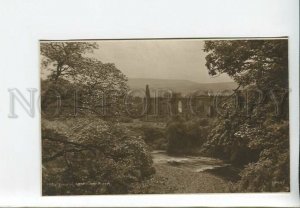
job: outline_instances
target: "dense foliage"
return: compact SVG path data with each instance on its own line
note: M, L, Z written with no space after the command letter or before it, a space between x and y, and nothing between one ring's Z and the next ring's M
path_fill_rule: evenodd
M167 129L166 131L168 143L167 149L168 153L173 154L193 153L194 151L199 149L199 148L206 140L207 136L209 132L209 123L207 119L198 119L186 120L179 115L174 117L173 117L167 125Z
M90 57L89 53L98 48L97 43L87 42L41 42L41 69L48 77L41 81L42 128L43 168L43 195L104 194L116 194L139 193L144 180L150 177L154 172L151 156L144 141L139 137L129 133L125 127L119 127L116 117L126 119L129 118L118 116L124 111L123 99L128 89L126 76L112 63L105 63Z
M286 38L281 40L238 40L226 41L222 40L218 41L205 41L204 51L208 53L206 57L206 64L210 75L216 75L221 73L225 73L232 77L237 83L243 86L254 84L259 88L273 88L277 87L286 89L288 86L288 42Z
M88 59L82 63L82 72L74 77L74 84L77 86L82 86L80 92L78 93L80 97L78 101L78 105L82 108L91 110L103 116L114 116L125 111L123 101L127 91L128 91L127 80L126 76L118 69L116 68L114 64L110 63L103 64L102 62L96 60L92 60Z
M42 110L46 110L45 115L57 116L65 111L64 116L71 115L75 116L80 113L85 114L90 113L102 116L114 116L125 111L123 103L124 97L128 89L126 76L112 63L103 63L96 59L88 57L88 53L99 47L96 43L78 42L41 42L42 67L42 71L48 75L47 79L42 81Z
M61 42L41 42L40 46L41 54L41 70L45 70L46 68L49 79L56 81L60 78L73 76L81 72L82 68L82 64L86 59L85 54L94 50L98 48L97 43L91 42Z
M43 124L42 134L43 150L43 195L63 195L86 194L123 194L135 192L142 181L150 177L154 172L152 165L152 159L143 140L137 137L131 136L127 136L123 127L112 125L100 119L94 119L92 123L90 119L77 119L65 121L45 121Z
M288 109L288 61L287 40L252 40L246 41L234 40L232 41L206 41L204 50L208 53L206 58L207 62L206 65L211 75L216 75L220 73L225 73L232 77L240 86L244 87L242 91L237 89L233 95L234 102L229 101L228 99L217 106L219 115L217 120L204 146L204 152L208 154L226 159L245 168L241 172L241 179L235 186L235 191L257 192L262 191L266 192L283 191L289 191L289 132Z
M149 124L145 124L140 127L142 132L143 138L149 147L154 150L165 150L167 147L167 141L165 133L165 128L159 127Z

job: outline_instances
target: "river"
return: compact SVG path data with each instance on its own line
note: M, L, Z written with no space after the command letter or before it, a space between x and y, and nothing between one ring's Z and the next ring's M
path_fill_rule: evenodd
M177 168L187 169L193 172L200 172L211 169L230 166L230 164L227 164L221 160L214 158L198 156L173 156L167 155L165 151L157 150L156 151L152 151L152 155L154 164L164 164L179 167Z
M220 172L219 169L223 169L221 172L229 173L227 170L231 165L224 162L224 161L214 158L198 156L173 156L167 155L166 151L152 151L152 156L156 172L153 179L150 184L150 193L160 194L165 193L225 193L229 191L229 180L221 174L211 172L209 171Z

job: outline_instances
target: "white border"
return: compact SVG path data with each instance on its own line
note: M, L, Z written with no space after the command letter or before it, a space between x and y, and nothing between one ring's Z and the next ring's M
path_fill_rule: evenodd
M70 1L54 0L42 1L0 0L0 68L1 72L0 83L0 206L138 206L295 206L299 206L298 173L299 139L299 0L199 0L185 1L173 0L167 1L155 0L151 1L141 0L111 1L87 0ZM18 108L19 119L11 119L7 118L9 99L7 89L15 87L26 93L26 88L39 88L39 72L38 39L82 39L147 38L197 37L282 37L289 36L290 79L291 153L291 193L263 194L205 194L106 196L48 197L41 197L40 178L40 117L30 118L22 109Z

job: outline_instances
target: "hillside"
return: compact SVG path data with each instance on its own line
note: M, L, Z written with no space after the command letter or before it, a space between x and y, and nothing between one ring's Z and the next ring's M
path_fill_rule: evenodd
M151 90L152 89L168 89L173 90L177 92L180 92L185 95L197 90L210 91L215 92L227 90L232 90L236 88L237 84L234 82L211 83L199 83L187 80L182 80L160 79L154 79L134 78L130 78L128 81L129 87L132 89L145 89L145 85L148 84Z

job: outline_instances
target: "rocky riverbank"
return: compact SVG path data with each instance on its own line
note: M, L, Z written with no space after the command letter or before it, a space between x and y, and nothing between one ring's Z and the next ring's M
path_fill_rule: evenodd
M210 173L202 172L194 172L187 169L183 169L164 164L155 164L156 173L153 178L149 182L149 193L155 194L170 193L218 193L229 192L229 182L227 182L223 179Z
M152 178L147 182L148 192L153 194L174 193L216 193L229 192L230 182L224 178L213 173L207 172L207 170L211 170L215 169L219 167L225 167L229 166L222 161L217 159L212 158L191 156L177 157L167 155L164 151L153 151L152 155L156 172L153 178Z

